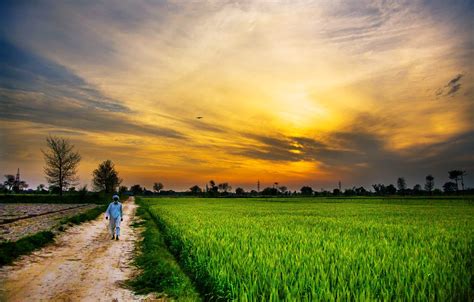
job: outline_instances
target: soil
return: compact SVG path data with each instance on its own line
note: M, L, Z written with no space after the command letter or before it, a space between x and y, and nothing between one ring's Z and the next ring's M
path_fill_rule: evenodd
M23 237L43 231L50 230L56 227L62 219L74 216L84 212L97 206L98 205L64 205L48 204L44 205L18 204L0 204L0 210L10 210L5 212L11 217L0 221L0 242L7 241L15 241Z
M55 243L29 255L23 257L10 266L6 266L0 269L0 301L139 301L152 299L138 296L125 286L124 281L132 277L136 271L131 263L138 237L139 230L130 226L135 216L136 205L133 198L123 203L124 219L122 223L120 241L112 240L108 230L108 222L102 214L95 220L68 229L56 238Z

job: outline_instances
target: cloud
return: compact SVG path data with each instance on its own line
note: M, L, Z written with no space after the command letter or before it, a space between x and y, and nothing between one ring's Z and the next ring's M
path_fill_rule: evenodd
M23 50L0 38L0 88L33 92L44 91L55 97L61 98L67 97L86 106L112 112L132 113L130 109L119 102L110 98L106 97L100 92L71 71L60 65L27 51Z
M420 173L433 167L440 169L446 162L440 155L448 142L472 131L472 44L472 3L464 1L318 1L290 2L227 1L211 2L141 1L114 3L108 1L64 2L43 0L34 2L0 2L0 121L5 125L21 125L43 130L20 132L26 138L52 131L68 136L86 135L94 160L104 154L120 158L133 181L139 175L177 175L177 170L193 177L231 173L247 180L260 174L288 179L298 177L298 181L343 177L356 182L368 182L379 174L388 181L395 176ZM436 94L456 97L457 102L427 102ZM19 140L9 151L26 149ZM456 159L469 144L458 144ZM11 127L9 138L15 137L16 127ZM444 75L461 74L450 81ZM328 171L325 175L317 174L321 169Z
M453 78L443 87L436 90L436 96L454 96L459 89L461 88L461 84L460 82L464 75L462 74L458 74Z
M425 144L406 149L402 152L390 149L384 136L375 132L370 132L372 123L381 120L366 114L354 120L353 128L349 130L326 133L323 138L317 139L311 137L265 136L246 134L245 136L253 139L254 143L246 145L235 153L254 159L270 162L276 161L289 164L293 162L312 162L317 163L317 170L329 174L325 177L335 180L338 178L350 183L367 186L376 182L394 183L397 177L406 177L410 183L422 183L426 174L432 174L436 176L439 187L446 178L447 171L454 169L474 170L474 157L466 151L474 148L474 131L463 132L444 141L430 144Z
M459 82L463 76L462 74L458 74L456 77L451 80L450 80L446 86L446 87L450 89L447 91L446 95L451 96L452 96L460 89L461 85Z
M153 125L149 125L139 124L128 120L126 115L110 112L92 107L86 106L80 102L76 103L74 98L68 97L61 98L56 96L52 93L24 91L0 89L0 94L2 110L0 112L0 120L9 121L24 121L53 126L60 128L73 129L99 133L108 132L118 134L130 134L144 136L151 136L178 139L184 139L185 135L178 131Z
M310 161L319 162L327 168L337 168L338 166L353 165L363 162L374 161L380 152L389 153L383 150L383 142L375 135L370 133L356 132L334 132L326 135L325 141L307 137L268 137L248 134L245 136L255 140L254 146L246 146L236 153L252 158L270 161Z
M99 132L110 132L157 136L172 138L184 138L183 134L178 131L153 125L138 124L128 120L128 116L135 114L130 108L113 99L107 97L81 78L62 66L36 55L20 49L5 41L0 39L0 105L2 109L0 113L0 119L14 121L20 120L74 129Z

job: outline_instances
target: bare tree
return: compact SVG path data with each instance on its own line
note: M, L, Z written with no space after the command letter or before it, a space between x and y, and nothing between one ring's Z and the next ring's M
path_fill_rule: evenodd
M71 144L68 139L50 136L46 138L48 150L41 150L44 156L45 164L44 170L46 177L46 179L50 185L58 187L60 196L62 196L63 190L67 189L69 186L76 185L78 180L77 173L77 168L81 159L79 153L74 151L74 145Z
M106 160L100 164L98 168L93 171L93 184L95 188L100 191L103 191L107 193L112 193L116 191L117 187L121 184L122 180L118 175L118 173L115 169L114 163L110 160Z

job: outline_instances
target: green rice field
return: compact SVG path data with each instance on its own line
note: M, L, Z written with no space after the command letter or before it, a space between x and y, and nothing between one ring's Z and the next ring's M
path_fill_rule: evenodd
M141 204L146 208L161 228L169 248L185 271L195 283L205 300L270 301L371 301L375 300L432 301L471 301L474 297L473 288L474 226L474 200L367 199L256 199L156 198L141 200Z

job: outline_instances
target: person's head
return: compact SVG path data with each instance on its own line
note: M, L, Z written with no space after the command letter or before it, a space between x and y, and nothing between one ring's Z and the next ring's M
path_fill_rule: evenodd
M118 195L114 195L113 198L114 203L118 203L119 199L119 196Z

